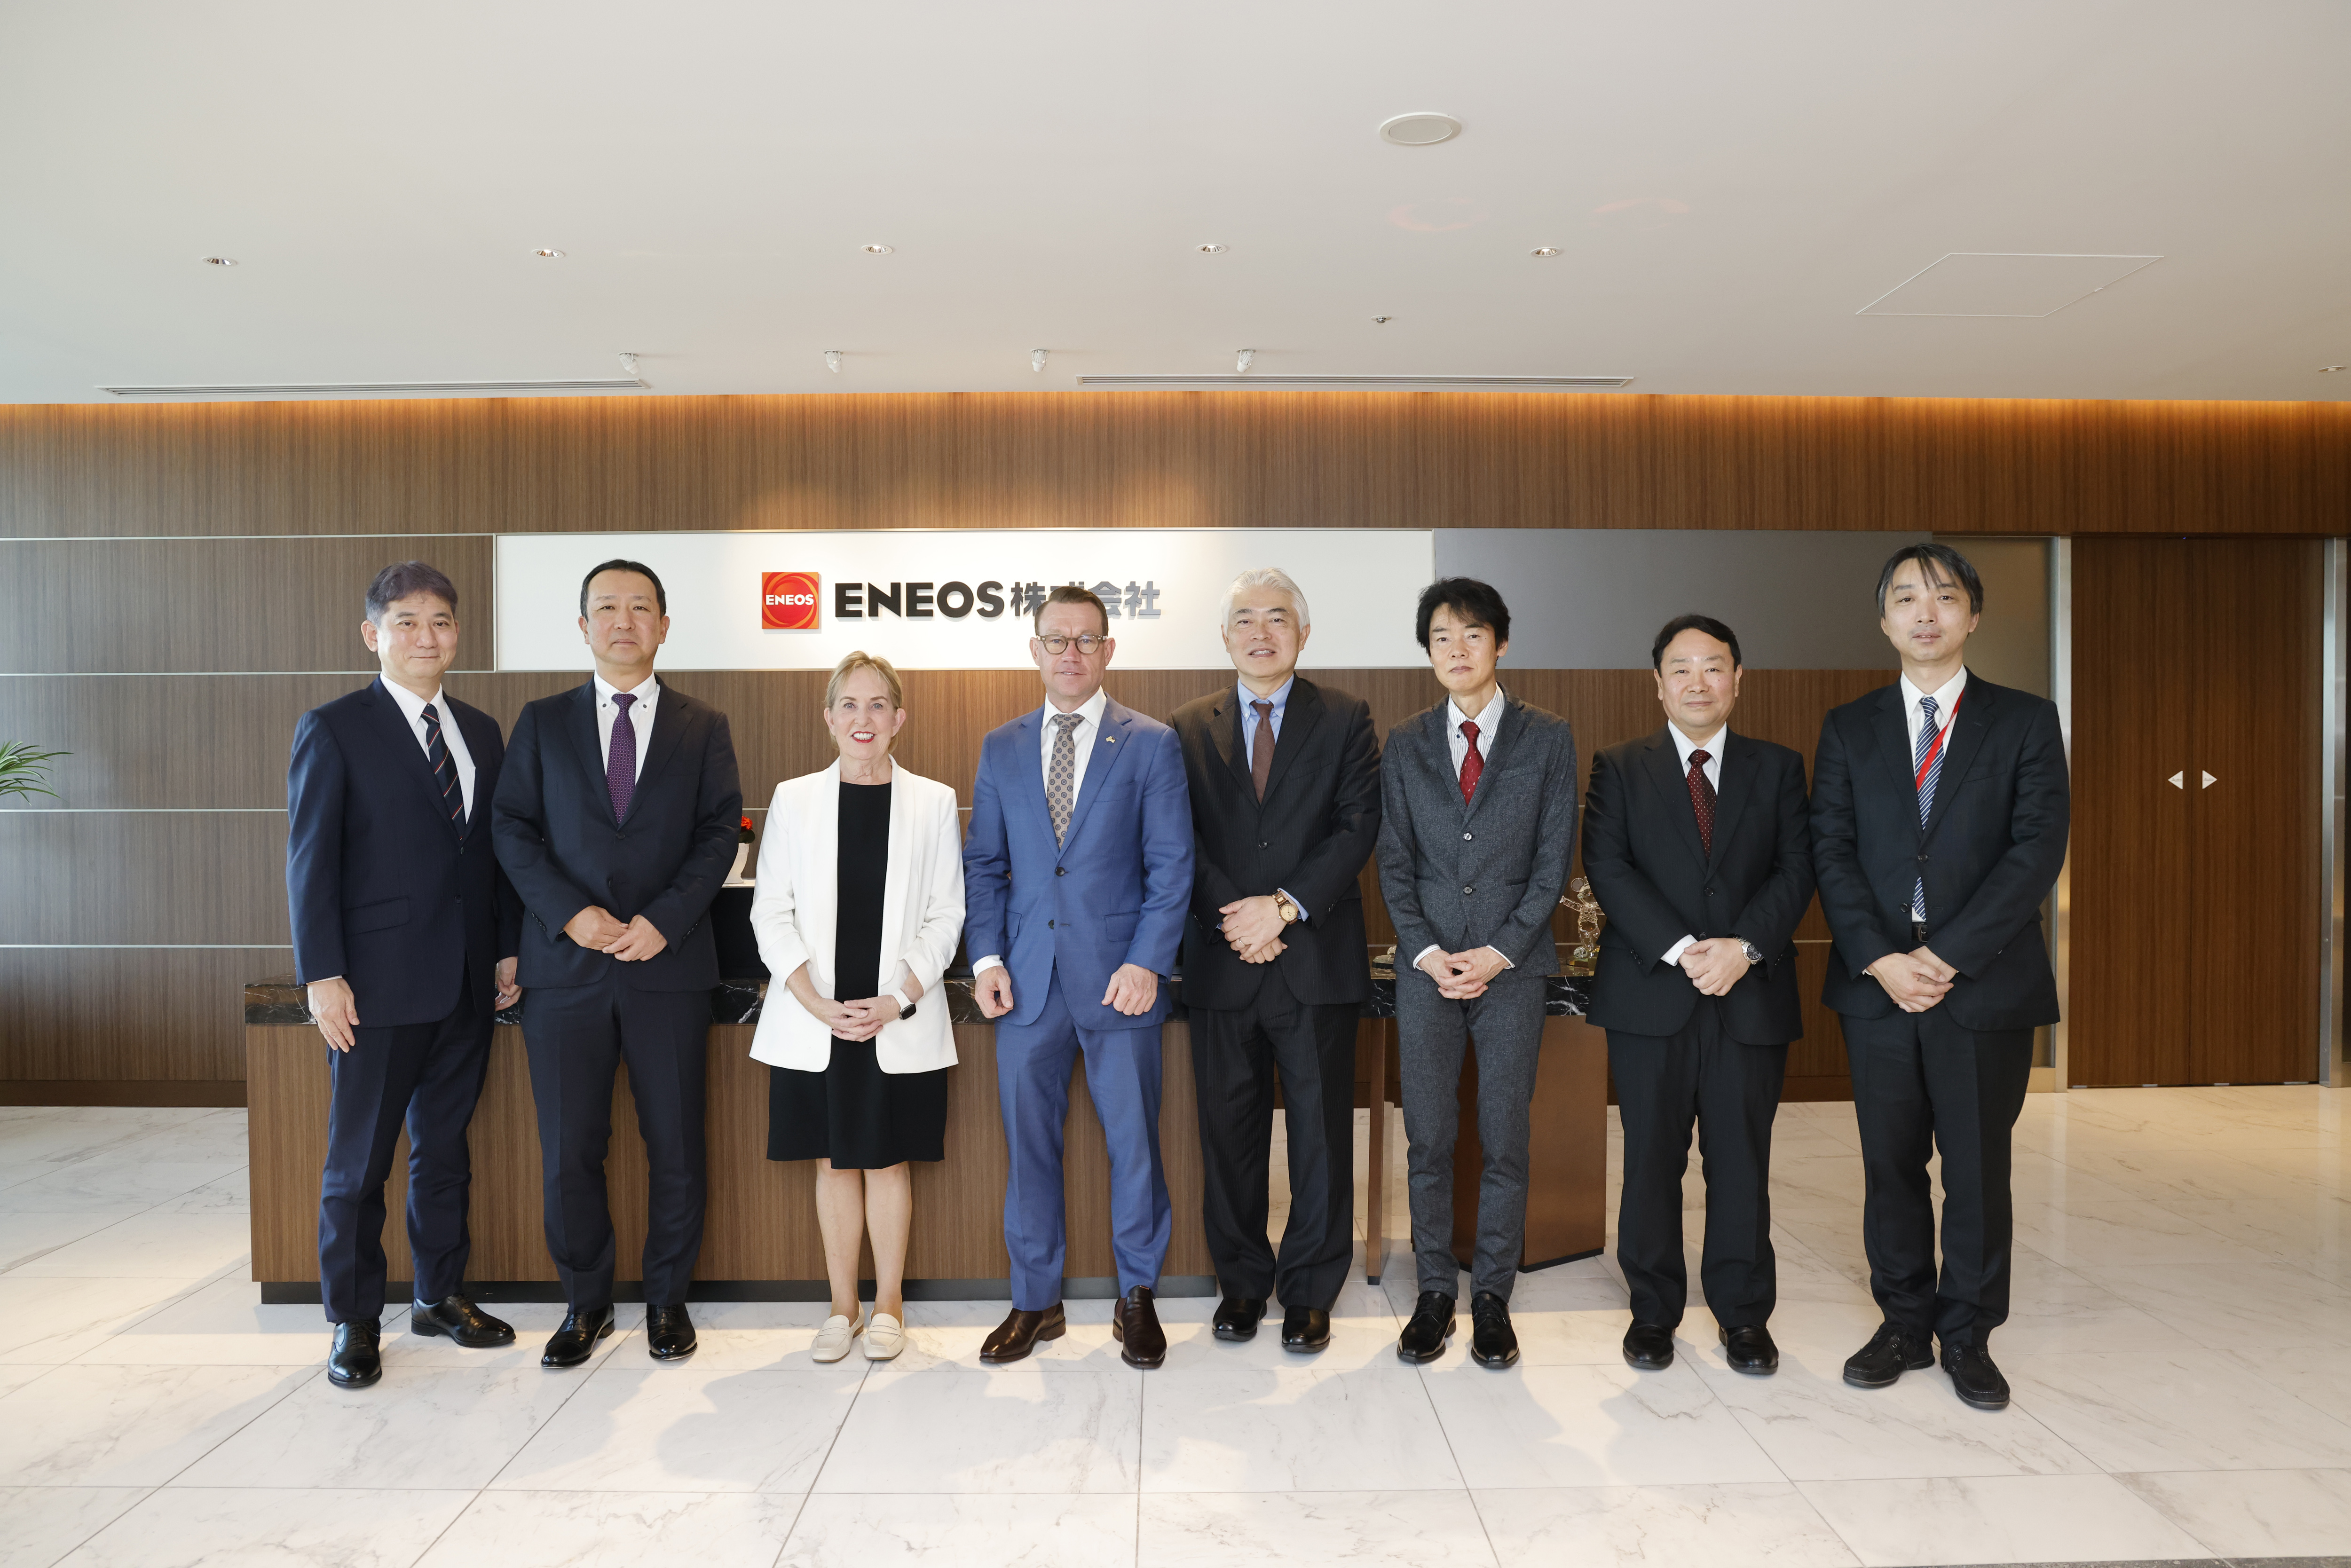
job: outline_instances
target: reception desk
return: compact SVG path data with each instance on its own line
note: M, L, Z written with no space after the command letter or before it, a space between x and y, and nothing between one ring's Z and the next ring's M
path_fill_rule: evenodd
M813 1199L814 1163L767 1161L768 1069L747 1056L767 982L743 979L714 991L707 1080L708 1215L694 1296L698 1300L819 1300L828 1295ZM246 1017L252 1191L253 1273L268 1301L317 1301L317 1218L329 1090L329 1053L288 979L247 986ZM1000 1219L1008 1166L996 1092L994 1030L972 1004L965 979L945 984L960 1063L951 1073L946 1162L916 1165L906 1294L914 1299L986 1299L1009 1296ZM1605 1054L1603 1035L1582 1021L1583 981L1554 980L1536 1089L1526 1267L1539 1267L1598 1251L1605 1230ZM504 1014L494 1032L487 1082L472 1127L471 1289L484 1301L561 1299L543 1240L538 1142L518 1013ZM1161 1294L1214 1294L1216 1287L1200 1221L1201 1163L1187 1025L1179 1017L1165 1025L1161 1145L1174 1216ZM1105 1143L1079 1063L1066 1130L1067 1295L1114 1296ZM1384 1110L1397 1100L1392 981L1380 981L1358 1027L1356 1105L1378 1108L1369 1120L1369 1169L1382 1174L1401 1164ZM616 1086L609 1178L623 1300L633 1300L645 1222L645 1162L624 1071ZM1473 1117L1465 1116L1456 1167L1455 1251L1466 1260L1473 1232L1479 1157ZM391 1182L386 1243L394 1293L413 1275L403 1223L407 1155L403 1136ZM1389 1183L1370 1180L1363 1217L1369 1278L1381 1277ZM1399 1267L1411 1268L1409 1243L1397 1243ZM1464 1073L1464 1105L1474 1090L1474 1065Z

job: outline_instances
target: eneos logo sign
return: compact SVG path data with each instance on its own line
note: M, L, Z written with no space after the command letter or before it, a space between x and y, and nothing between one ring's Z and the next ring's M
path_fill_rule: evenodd
M760 624L763 630L814 630L820 627L820 575L812 572L764 572Z

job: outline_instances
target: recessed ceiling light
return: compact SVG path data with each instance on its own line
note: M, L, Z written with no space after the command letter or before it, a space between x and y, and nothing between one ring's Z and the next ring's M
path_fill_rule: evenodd
M2319 367L2320 373L2337 372L2351 369L2351 365L2336 364Z
M893 253L894 247L887 244L871 243L861 247L867 254L876 256L886 256Z
M533 254L539 258L549 259L562 258L566 253L560 249L542 247L534 250Z
M1531 250L1531 256L1537 258L1547 258L1555 257L1562 254L1558 247L1549 246L1540 246Z
M1389 316L1382 315L1372 318L1374 324L1385 324L1393 319Z
M202 258L204 264L224 267L232 267L238 265L236 258L214 256Z
M1395 144L1412 146L1433 145L1450 140L1462 130L1461 122L1449 115L1430 111L1418 111L1393 117L1380 124L1379 133L1383 139Z
M1206 255L1224 254L1228 247L1223 244L1212 242L1199 244L1196 248L1199 253Z

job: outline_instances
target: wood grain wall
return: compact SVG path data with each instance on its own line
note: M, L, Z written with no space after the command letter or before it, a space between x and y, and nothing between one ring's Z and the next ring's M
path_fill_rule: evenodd
M2351 513L2351 414L2338 405L1257 392L580 399L0 408L0 580L15 591L0 623L0 735L70 751L56 776L62 799L0 807L0 1095L240 1099L240 982L290 968L282 888L284 763L295 717L373 668L357 636L361 586L381 563L418 555L451 572L469 625L461 667L490 667L490 535L498 531L746 528L1317 526L1922 529L1948 533L2330 533ZM680 678L732 714L750 801L823 760L814 675L737 672ZM963 785L978 732L1035 701L1033 679L942 673L916 675L907 765ZM1512 686L1573 719L1585 751L1655 725L1640 672L1522 672ZM1867 672L1753 672L1741 726L1809 752L1822 709L1886 678ZM506 720L566 676L458 674L451 689ZM1383 726L1436 699L1426 674L1331 671L1371 700ZM1120 698L1161 716L1222 676L1182 672L1113 676ZM1815 1014L1790 1073L1836 1088L1834 1024ZM1808 995L1825 958L1816 915L1805 933Z

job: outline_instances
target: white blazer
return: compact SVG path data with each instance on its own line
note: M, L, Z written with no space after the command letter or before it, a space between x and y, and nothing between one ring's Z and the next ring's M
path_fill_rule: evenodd
M759 852L751 921L762 958L772 975L749 1054L755 1061L803 1071L823 1071L831 1061L831 1031L791 994L785 980L805 963L817 993L834 998L840 767L838 761L822 772L784 781L775 789ZM893 765L881 946L883 994L910 973L923 988L914 1018L888 1023L875 1038L877 1063L884 1073L913 1073L953 1066L956 1058L947 1002L939 982L957 946L966 909L957 801L953 789Z

